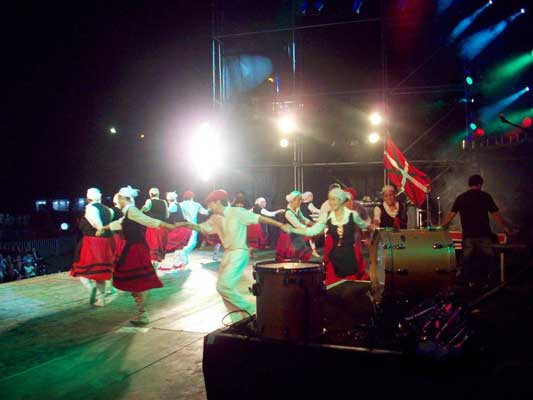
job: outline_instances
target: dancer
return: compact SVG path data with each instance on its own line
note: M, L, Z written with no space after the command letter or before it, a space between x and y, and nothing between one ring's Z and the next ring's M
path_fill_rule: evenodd
M281 232L278 238L276 249L276 261L289 260L309 261L311 254L310 248L306 244L304 238L292 233ZM295 228L304 228L312 225L312 222L304 217L300 209L300 207L302 200L302 194L298 191L294 191L289 194L286 197L288 204L286 211L283 216L283 221L287 224Z
M396 200L396 189L390 185L385 185L382 190L384 201L380 205L375 207L374 212L374 219L373 217L374 224L380 227L385 227L399 229L407 229L407 217L404 205L400 202Z
M251 208L250 207L250 205L247 199L246 193L242 191L238 191L240 192L237 192L231 204L232 207L239 207L247 209Z
M292 230L293 234L312 236L319 234L327 227L327 233L324 251L324 261L326 264L326 284L329 285L342 279L349 280L369 280L364 264L360 264L357 260L356 250L355 246L357 228L373 230L376 227L362 220L358 213L345 207L346 202L348 199L347 193L337 187L329 192L328 199L331 210L328 214L321 214L318 222L311 227L293 228Z
M181 249L186 246L190 238L190 230L183 228L178 228L171 230L168 234L166 248L166 254ZM177 200L178 197L176 192L167 192L166 198L169 205L168 207L169 211L169 218L167 222L171 224L178 222L184 222L185 220L181 207L181 206Z
M209 216L209 211L206 209L199 203L194 200L195 195L193 191L188 190L183 193L183 200L180 204L185 220L190 223L197 224L198 220L198 214ZM190 232L190 236L186 246L180 250L176 250L174 257L174 265L177 267L184 267L188 265L190 253L196 248L198 237L198 232L194 231Z
M320 213L320 209L316 208L313 203L314 196L312 192L306 191L308 192L303 193L302 198L302 203L301 210L304 217L311 221L315 222L318 220ZM316 249L316 244L313 238L306 238L306 239L310 246L312 250L312 256L317 258L321 256Z
M289 226L239 207L232 207L228 205L228 194L223 190L216 190L208 195L205 201L213 215L205 222L201 224L188 223L178 223L177 226L184 226L204 234L218 234L224 247L224 253L220 266L216 290L221 296L233 322L254 313L254 306L237 291L236 287L241 278L249 259L249 254L246 242L247 232L247 226L259 223L266 224L278 227L289 232Z
M250 250L250 256L253 260L254 256L254 251L257 249L265 249L268 243L267 236L267 232L264 231L265 226L258 224L255 224L248 226L248 243ZM270 211L266 209L267 202L265 198L261 197L256 199L254 207L249 211L268 217L275 218L279 214L285 211L284 209L274 211Z
M328 200L327 200L323 202L320 208L320 213L322 214L326 214L330 212L331 211L330 204ZM328 189L328 193L332 190L336 188L337 188L341 189L341 185L337 183L334 183L330 185Z
M79 277L81 282L89 291L89 304L97 306L105 306L105 282L111 279L115 261L115 252L114 240L110 232L100 235L100 231L103 226L109 224L113 218L113 211L109 208L101 204L101 199L102 195L100 190L96 188L91 188L87 190L87 199L88 203L85 209L85 214L80 223L80 228L83 234L83 238L81 244L81 248L78 259L74 261L70 272L70 276Z
M156 268L160 261L161 262L165 255L167 236L167 232L156 228L147 227L146 232L146 241L150 249L150 257ZM142 211L151 218L163 221L167 221L169 217L168 205L165 201L158 198L160 193L158 188L151 188L149 191L150 198L146 200L146 204L142 207Z
M128 186L120 189L118 199L124 217L101 228L103 232L122 230L126 241L126 244L114 271L113 276L113 285L118 289L130 292L135 301L137 308L136 318L130 321L134 325L145 325L149 323L149 318L144 306L147 291L154 288L158 288L163 286L157 275L154 267L151 262L149 248L146 242L145 227L156 229L173 229L174 225L150 217L142 213L134 204L134 200L139 191Z
M362 204L357 201L357 192L353 187L348 187L343 190L347 193L348 198L345 204L345 208L356 211L365 223L370 224L371 220L370 216L366 208L364 208ZM362 251L362 242L363 232L357 227L354 240L354 247L357 263L360 267L361 270L366 270L366 263Z

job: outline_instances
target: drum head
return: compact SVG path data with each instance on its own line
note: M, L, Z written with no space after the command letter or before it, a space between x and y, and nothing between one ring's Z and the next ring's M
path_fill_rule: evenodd
M318 262L301 262L295 261L277 262L270 261L266 262L261 262L254 265L254 270L262 272L268 272L272 273L285 272L295 273L307 271L312 270L319 268L323 268L322 263Z

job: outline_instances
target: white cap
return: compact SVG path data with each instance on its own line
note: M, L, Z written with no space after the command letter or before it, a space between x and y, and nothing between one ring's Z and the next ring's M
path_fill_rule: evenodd
M396 193L396 190L394 186L390 185L385 185L382 190L382 193L384 193L388 191L393 191L391 192Z
M149 191L150 196L155 196L159 197L159 195L160 193L158 188L151 188Z
M166 197L167 200L170 201L176 201L178 196L177 197L177 193L175 191L173 192L167 192Z
M294 199L301 196L302 195L300 191L294 190L296 191L293 191L286 196L286 200L287 202L291 202Z
M260 205L262 203L266 203L266 199L262 197L260 197L256 199L255 202L256 205Z
M101 201L102 194L100 190L97 188L89 188L87 191L87 192L86 196L88 200L97 201Z
M310 202L313 197L313 193L309 191L307 191L303 193L302 198L304 202Z

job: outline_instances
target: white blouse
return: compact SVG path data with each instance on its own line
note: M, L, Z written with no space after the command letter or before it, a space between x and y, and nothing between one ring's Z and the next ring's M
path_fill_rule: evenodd
M329 220L331 220L331 223L336 226L341 226L347 224L352 216L355 223L362 229L367 229L369 225L368 223L364 221L356 211L344 208L344 212L340 220L337 219L335 212L326 213L322 213L319 218L319 219L312 227L304 228L293 229L294 233L300 234L308 236L315 236L323 232L327 225Z
M391 218L395 218L398 214L399 210L399 203L395 201L395 207L394 209L390 207L387 203L383 202L383 206L386 212ZM380 222L381 222L381 211L380 207L375 207L374 212L374 220Z
M159 228L162 221L152 218L143 213L137 208L131 204L127 204L122 210L122 211L125 216L129 209L128 218L135 222L147 227ZM110 230L115 231L122 230L122 222L125 217L123 217L118 220L114 221L109 224Z
M304 216L299 208L295 211L294 211L290 209L285 212L285 217L290 224L295 228L305 228L308 226L299 221L302 220L306 223L307 223L311 222Z

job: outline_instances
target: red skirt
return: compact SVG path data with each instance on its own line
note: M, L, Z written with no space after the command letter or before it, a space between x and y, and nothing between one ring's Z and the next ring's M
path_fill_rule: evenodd
M247 233L247 241L250 248L257 249L265 249L267 245L267 241L261 225L262 224L254 224L248 226Z
M126 244L126 242L124 238L122 233L114 233L113 238L114 238L115 246L115 258L117 261L120 257Z
M76 277L82 277L99 281L106 280L110 280L112 275L115 262L115 243L113 237L102 237L84 236L82 242L79 260L74 262L70 271L70 275Z
M330 285L337 282L341 280L369 280L369 277L366 271L366 264L362 255L361 247L360 242L354 243L354 252L355 258L357 262L357 273L343 277L338 277L335 272L334 266L329 259L329 255L333 248L334 244L333 238L329 235L327 235L325 241L324 252L324 256L323 260L326 265L326 279L325 284Z
M140 292L155 288L159 288L163 286L155 271L150 259L150 253L149 249L145 243L135 243L130 245L127 244L120 259L115 268L113 275L113 286L121 290L132 292Z
M276 260L279 261L286 260L290 260L309 261L311 257L311 250L307 245L303 236L298 236L295 241L290 234L284 232L280 232L277 242L276 251Z
M221 244L218 234L211 234L207 235L204 235L204 237L203 239L206 244L210 246L214 246L218 244Z
M147 227L146 230L145 239L150 251L150 259L153 261L161 261L165 255L167 238L168 234L167 230L163 229Z
M178 228L170 231L168 234L166 246L166 252L171 252L182 249L187 245L192 233L191 229L181 227L183 228Z

